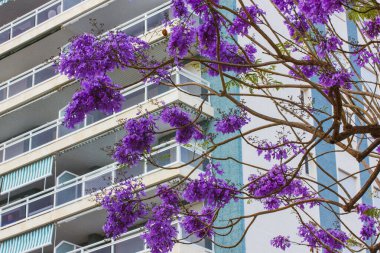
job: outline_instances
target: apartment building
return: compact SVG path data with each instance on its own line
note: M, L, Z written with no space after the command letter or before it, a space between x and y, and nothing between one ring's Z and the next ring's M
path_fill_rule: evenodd
M168 171L160 169L144 161L132 170L119 169L108 154L111 146L123 136L122 119L135 117L138 112L158 110L162 105L153 101L163 101L167 104L178 103L190 109L202 103L202 98L191 97L178 90L141 83L122 91L126 99L122 111L110 116L95 112L87 116L85 122L73 129L68 129L62 125L63 112L72 95L80 85L56 73L52 62L47 59L58 55L60 47L66 45L72 36L93 30L92 22L103 23L100 33L116 29L142 38L153 45L151 53L156 55L165 54L165 43L162 39L162 23L165 18L171 18L169 1L157 0L142 1L138 0L19 0L0 2L0 148L0 175L2 179L0 201L0 253L42 252L46 253L89 252L106 253L149 252L139 236L142 230L138 227L116 240L106 240L102 228L105 221L105 211L98 207L94 199L94 194L121 178L140 175L147 187L185 176L194 167L190 166ZM153 155L161 165L175 166L186 162L203 150L177 145L171 136L163 135L158 138ZM188 69L172 71L172 78L178 83L189 80L209 84L190 64ZM173 252L213 252L211 244L203 241L195 245L177 245ZM123 81L126 77L130 81L137 80L137 74L132 71L113 73L113 79ZM215 114L211 104L207 103L204 108L202 117L209 118ZM201 90L190 88L192 92L201 94Z
M1 180L0 203L0 253L82 253L86 252L103 253L125 253L150 252L139 237L142 230L138 227L116 240L106 240L102 229L105 219L105 212L95 204L94 194L121 178L131 176L141 176L147 186L183 177L192 169L191 165L179 169L161 170L145 161L131 170L120 170L108 154L109 148L123 136L121 121L126 118L133 118L139 112L160 110L161 104L154 101L163 101L167 104L179 103L190 110L200 105L203 99L188 95L178 90L142 83L124 90L125 101L122 111L108 117L96 111L86 116L85 121L74 129L68 129L62 125L63 112L72 95L79 85L72 80L55 72L53 62L47 60L57 55L60 47L66 45L71 37L95 29L91 23L104 24L98 32L103 33L113 28L142 38L153 45L151 53L157 56L164 56L166 44L161 31L162 21L167 17L171 18L170 1L158 0L1 0L0 5L0 174ZM214 248L207 240L193 245L176 245L173 252L217 252L280 252L269 245L270 239L280 234L296 234L297 221L291 213L283 213L265 216L248 233L245 240L235 249ZM174 166L186 163L203 150L173 143L171 135L164 135L157 139L156 150L152 155L163 166ZM345 178L348 173L360 169L360 164L343 156L333 155L320 156L318 163L327 166L337 178ZM237 140L215 151L215 156L227 153L243 161L267 164L247 143ZM173 79L178 83L190 80L217 88L220 81L205 74L190 63L180 71L173 69ZM253 169L228 161L224 163L226 170L225 176L238 183L244 183L251 173L256 173ZM217 115L217 108L228 109L229 105L216 98L211 98L203 106L203 117L207 119ZM230 206L221 216L232 214L239 215L257 210L257 206L248 203L238 202ZM322 207L312 211L313 216L327 226L335 222L330 213ZM241 223L228 237L216 238L222 245L236 241L248 224ZM355 28L350 25L343 14L334 20L342 25L342 37L355 36ZM318 181L325 182L326 178L323 174L318 174L316 166L311 163L304 166L305 175ZM113 80L122 82L126 78L131 82L138 79L138 75L131 70L127 72L116 72L112 74ZM359 178L349 178L341 182L351 191L355 191L365 179ZM361 201L380 207L378 199L371 195ZM259 99L246 102L249 106L266 108ZM197 95L205 92L197 88L191 86L187 91ZM307 89L300 96L319 99ZM322 143L315 150L315 154L322 154L326 148ZM233 7L238 6L237 1L224 0ZM296 248L291 252L304 252L304 248ZM282 30L282 22L273 22ZM259 5L265 6L265 0L259 0ZM268 132L265 136L274 136Z

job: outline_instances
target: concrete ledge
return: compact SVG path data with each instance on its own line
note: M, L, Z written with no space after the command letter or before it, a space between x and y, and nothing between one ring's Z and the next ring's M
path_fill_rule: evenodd
M156 111L162 107L161 103L155 103L151 101L143 102L139 107L136 106L116 114L77 131L62 137L48 144L42 146L32 151L6 161L0 165L0 175L8 173L16 169L41 159L45 157L68 148L109 131L119 126L121 121L131 118L135 118L140 109L143 112L147 111L150 112ZM155 98L154 101L164 101L166 105L176 102L182 103L191 107L198 108L202 102L201 98L192 97L178 90L173 90L168 93L162 95ZM213 108L208 104L204 104L202 108L204 114L212 117L214 113Z

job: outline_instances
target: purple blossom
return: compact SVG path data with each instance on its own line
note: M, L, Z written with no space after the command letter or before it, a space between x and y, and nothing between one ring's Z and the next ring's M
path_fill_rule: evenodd
M197 140L203 139L203 135L200 131L198 126L193 123L190 117L190 114L185 112L178 107L174 106L175 107L166 107L161 113L161 118L164 123L168 123L172 127L177 128L176 133L176 140L178 143L185 144L189 142L193 138Z
M364 48L355 54L356 55L355 62L359 65L357 66L363 67L367 64L369 63L374 64L379 64L380 62L380 58L373 53Z
M337 86L343 88L347 89L351 89L352 81L351 82L352 73L350 73L344 70L339 70L341 71L331 72L324 72L320 74L319 80L320 84L326 88L329 88Z
M229 115L225 115L215 123L215 130L224 134L232 133L237 131L239 130L251 120L248 117L246 112L238 110L238 111L231 112Z
M76 92L73 96L72 100L66 109L65 113L64 122L67 127L72 128L77 124L83 121L87 113L88 113L94 110L98 110L108 115L121 110L122 103L124 99L119 90L120 86L112 83L111 79L107 76L103 76L95 79L91 81L83 80L81 84L82 85L82 89Z
M143 217L147 214L146 205L142 202L142 198L145 194L144 190L145 186L140 182L136 180L131 179L123 182L117 187L110 191L105 194L101 200L98 200L107 213L106 224L102 227L107 237L116 237L128 231L128 228L132 227L137 220Z
M289 238L290 237L280 236L282 235L275 237L271 240L271 245L274 247L279 248L285 251L285 250L291 246L291 244Z
M363 27L364 25L363 32L371 39L375 39L380 33L380 17L377 16L375 19L363 22Z
M244 35L248 34L248 28L252 26L249 22L256 23L261 23L259 20L259 16L265 14L265 12L259 8L256 4L252 4L251 6L247 6L246 5L245 10L241 8L239 11L239 16L238 16L234 19L230 29L228 30L233 34L240 34ZM249 15L246 14L248 13Z
M334 253L334 252L342 250L349 238L343 231L336 229L329 229L325 230L316 228L313 224L310 223L302 225L298 228L298 234L302 237L304 242L308 243L309 247L313 249L319 247L323 248L323 252L330 253Z
M268 141L264 141L259 144L257 148L257 152L259 156L263 154L264 152L264 156L265 160L270 161L273 159L278 160L282 160L288 158L288 153L292 152L295 155L297 155L305 152L301 145L296 145L296 144L290 141L286 138L284 136L278 143L274 144L272 142Z
M183 198L187 201L191 203L196 202L206 201L207 205L222 207L229 203L231 199L235 198L237 192L237 188L233 185L230 184L223 179L217 178L215 176L209 168L204 172L199 174L199 179L190 180L187 184L183 192Z
M264 205L265 209L271 210L279 208L282 203L281 198L285 196L288 200L291 199L300 200L307 199L311 198L313 195L310 191L307 186L304 185L302 181L298 179L294 179L290 180L292 175L292 171L285 163L280 165L274 165L266 174L262 175L252 175L249 179L248 191L252 196L256 198L260 198ZM301 209L304 206L300 205ZM314 205L315 203L310 204Z
M178 17L178 18L186 16L188 14L188 10L186 6L186 4L184 0L172 0L172 8L174 17Z
M190 210L189 214L184 217L182 222L181 224L185 231L189 234L194 234L199 238L211 237L214 233L212 227L214 216L215 211L212 207L208 206L204 206L199 214L197 211L191 210Z
M347 1L343 0L301 0L297 3L299 8L303 13L306 16L314 23L316 23L325 24L330 16L334 13L336 12L340 12L344 11L343 4Z
M168 50L168 54L176 59L181 58L182 58L187 55L190 48L194 43L196 38L196 32L194 28L180 24L178 25L177 25L172 28L171 35L169 39L167 50Z
M320 41L316 48L317 48L317 52L318 56L322 58L326 56L328 54L335 51L341 46L343 45L343 42L335 36L326 36L325 38Z
M365 213L372 209L374 209L375 208L371 206L366 204L359 204L357 208L358 214L359 214L359 218L362 223L362 227L360 231L361 237L363 240L367 240L374 236L376 236L378 232L379 226L379 224L377 220L373 217L370 216Z
M156 120L151 114L146 117L142 117L138 119L131 119L126 122L124 127L127 133L122 140L116 147L116 149L112 157L121 164L126 164L131 166L136 164L141 158L144 152L150 152L151 146L154 142L154 131L156 127Z
M176 193L166 185L158 186L157 194L163 202L152 209L152 217L148 221L145 226L146 231L142 234L141 238L145 240L152 253L156 253L169 252L173 249L178 232L176 227L172 224L172 220L178 216L180 209L178 203L179 199Z

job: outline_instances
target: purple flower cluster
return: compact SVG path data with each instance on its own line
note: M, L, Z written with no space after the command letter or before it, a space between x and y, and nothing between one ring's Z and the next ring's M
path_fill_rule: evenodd
M238 16L234 19L230 29L228 30L233 34L240 34L244 35L248 34L248 28L252 26L250 23L261 23L259 20L259 16L265 14L263 10L260 9L257 5L253 4L252 5L245 8L245 10L241 8L238 13L239 13L239 16Z
M82 81L82 89L74 93L72 100L66 109L64 118L64 122L67 127L72 128L77 124L81 122L85 119L86 114L94 110L98 110L108 115L121 110L122 103L124 99L119 90L120 86L112 83L112 81L109 77L105 76L102 76L95 78L91 81L85 80Z
M292 175L292 171L284 164L280 165L276 165L265 174L260 176L261 175L251 175L249 179L248 191L252 196L256 198L260 198L263 204L265 209L270 210L276 209L280 207L282 203L281 198L285 197L288 200L294 199L299 200L311 198L312 194L308 188L308 187L303 184L301 180L295 179L290 180Z
M282 160L288 158L288 154L291 152L295 155L297 155L305 152L302 146L297 145L286 138L284 136L279 142L275 144L269 141L264 141L259 144L257 148L257 151L259 156L263 154L264 152L264 159L268 161L270 161L273 159L278 160Z
M147 214L146 205L142 202L142 198L145 194L144 190L145 186L140 182L136 180L131 179L125 181L121 183L121 185L106 193L101 200L99 200L102 207L106 210L107 214L106 222L103 229L107 237L116 237L128 231L128 230L138 219L142 218Z
M168 185L163 185L158 187L157 194L161 200L163 202L152 209L152 217L148 221L145 226L146 230L141 237L143 238L150 249L152 253L157 253L170 252L173 248L178 232L176 227L172 223L173 219L178 215L180 211L179 204L179 197L176 191L170 189Z
M199 238L211 237L213 234L212 224L213 224L215 210L211 207L210 206L206 206L202 208L201 212L196 212L198 211L191 210L189 214L184 217L182 222L181 224L185 231L189 234L194 234Z
M344 11L343 4L347 1L343 0L302 0L298 1L298 6L301 12L306 16L314 23L316 23L325 24L328 20L331 15L336 12L340 12Z
M161 119L164 123L168 123L171 127L176 128L176 140L178 143L185 144L189 142L193 137L196 141L204 138L203 134L199 131L199 126L194 125L190 117L190 114L185 112L178 107L174 106L175 107L166 107L161 113Z
M168 54L176 59L181 58L187 55L190 48L194 43L196 39L196 32L194 28L190 26L182 25L181 24L176 26L172 27L171 35L169 39L167 50L168 50Z
M362 239L367 240L374 236L376 236L378 232L380 226L378 222L375 218L370 216L365 213L369 211L369 210L374 209L374 207L364 204L359 204L357 208L358 214L359 214L359 218L362 223L362 227L360 231L360 232Z
M106 73L113 70L118 67L124 68L137 62L140 57L146 57L145 51L149 46L147 43L135 37L129 36L121 32L111 32L103 38L98 38L91 34L84 34L75 38L65 51L60 56L58 68L59 72L66 75L71 78L73 77L80 80L85 79L92 80L97 77L106 75Z
M326 36L325 38L320 41L316 48L318 56L322 58L329 54L330 53L336 51L339 47L343 45L343 43L340 39L335 36Z
M188 14L188 9L184 0L172 0L172 8L174 17L178 17L177 18L185 16Z
M367 36L371 39L373 39L377 37L380 33L380 17L376 17L376 18L372 20L366 21L363 24L364 28L363 31L366 35Z
M355 62L359 65L357 66L363 67L367 64L369 63L374 64L379 64L380 62L380 58L373 53L364 48L365 49L361 49L358 53L357 51Z
M331 72L322 72L319 78L319 83L327 89L332 87L336 87L336 86L347 89L351 89L352 83L351 76L352 78L352 73L350 73L344 70L339 70L341 71Z
M183 192L183 198L190 203L199 202L205 201L208 205L218 207L222 207L229 203L231 199L235 198L238 193L237 188L223 179L217 178L209 168L204 172L199 174L199 179L190 180L190 182L186 184L186 186Z
M279 248L285 251L285 250L291 246L291 244L289 238L290 237L281 236L281 235L276 237L271 240L271 245L276 248Z
M302 225L298 229L298 234L302 237L304 242L308 243L308 246L313 249L320 247L323 248L323 253L333 253L342 250L349 239L345 232L337 229L329 229L325 230L316 228L313 224L310 223Z
M121 164L126 164L130 166L135 165L141 158L144 152L150 152L152 143L154 142L154 135L156 127L156 121L152 115L148 115L147 117L142 117L138 119L131 119L126 122L124 127L127 133L127 135L123 137L122 141L118 144L114 153L113 158Z
M245 111L237 110L238 111L234 111L227 115L225 115L215 123L215 131L219 132L224 134L233 133L239 130L245 125L249 123L250 119L249 119L247 114Z

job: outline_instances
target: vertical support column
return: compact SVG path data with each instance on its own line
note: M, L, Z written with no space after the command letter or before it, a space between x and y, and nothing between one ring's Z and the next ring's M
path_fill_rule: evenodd
M354 42L358 41L358 35L357 28L354 22L348 18L347 12L346 15L346 20L348 37L348 41ZM361 75L361 69L356 63L356 56L351 54L349 58L352 65L355 76L353 78L357 85L359 90L362 90L362 86L361 82L358 82ZM360 177L360 185L363 186L366 182L370 176L370 172L366 170L365 166L360 162L358 165L360 172L361 170ZM359 150L363 151L368 147L368 143L365 135L356 135L357 141L359 144ZM362 196L362 202L371 206L373 202L372 199L372 193L371 189L367 189L369 190ZM361 123L358 117L355 116L355 125L359 126ZM349 46L349 51L352 52L356 50L350 43ZM368 157L363 160L369 166L369 159ZM357 107L363 108L363 105L361 103L357 103ZM360 101L362 101L362 97L358 95L357 98Z
M244 216L244 202L242 201L234 202L236 201L230 201L232 202L224 207L219 214L216 224L218 226L223 226L228 224L228 220L232 217ZM224 171L224 175L222 177L238 185L243 185L243 176L242 165L231 160L220 161ZM213 157L225 157L227 153L231 157L232 157L239 161L242 161L242 142L240 138L236 140L228 143L217 148L213 153ZM245 228L244 220L235 225L233 230L217 231L228 234L224 236L215 236L215 240L218 244L227 246L235 244L241 237ZM225 98L220 98L212 95L210 99L211 104L215 110L215 117L217 118L221 116L217 109L227 112L230 108L236 108L232 103L228 103ZM239 245L232 249L223 248L215 245L214 250L215 253L239 252L245 252L245 240L242 240ZM210 87L218 91L221 90L221 82L220 77L212 77L203 71L202 72L202 78L210 82ZM220 3L233 9L236 9L236 1L225 0L221 0ZM219 134L216 138L217 142L229 137ZM230 90L231 93L239 93L239 87L232 87ZM210 126L214 126L214 122L211 122ZM214 132L213 128L211 128L211 132Z
M331 144L321 141L315 148L317 168L317 181L323 185L318 185L318 189L321 197L335 201L339 201L338 196L333 192L338 192L338 187L335 181L338 177L337 172L337 167L335 151L335 146ZM320 225L326 229L340 227L339 219L335 215L339 213L339 208L328 204L321 204L319 208L320 214ZM333 115L332 106L317 90L312 90L312 98L315 107L329 115ZM322 124L323 131L331 128L332 120L328 120ZM314 115L318 121L322 121L326 119L326 116L320 113ZM318 28L323 34L325 31L325 26L319 26ZM314 83L319 81L319 77L314 77L311 79ZM325 188L325 186L330 186L330 190ZM315 121L314 126L319 125Z

